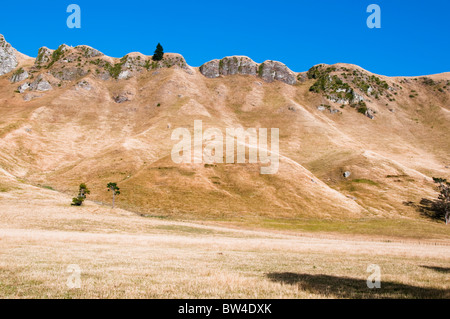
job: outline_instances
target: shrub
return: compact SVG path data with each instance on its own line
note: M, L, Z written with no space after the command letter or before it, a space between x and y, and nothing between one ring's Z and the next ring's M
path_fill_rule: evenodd
M357 111L362 114L365 114L367 111L368 110L366 106L360 106L362 107L358 107Z
M85 199L87 194L90 194L90 190L87 188L86 184L83 183L79 185L79 191L78 196L72 199L72 206L81 206Z
M258 69L258 73L259 77L262 77L263 73L264 65L264 63L263 63L259 65Z
M105 66L105 68L113 78L117 79L119 75L121 72L123 63L117 63L112 66L111 64L107 63Z
M423 84L430 86L432 86L436 84L434 80L430 79L431 78L424 77L423 79L422 77Z
M13 76L17 76L25 72L25 71L22 67L20 68L13 73Z
M54 51L52 55L52 60L47 67L48 68L49 68L56 62L65 55L64 54L63 50L64 45L60 45L57 50Z

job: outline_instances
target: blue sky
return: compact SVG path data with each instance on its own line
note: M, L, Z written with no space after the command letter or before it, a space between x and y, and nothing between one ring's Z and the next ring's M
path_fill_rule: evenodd
M450 71L450 1L446 0L306 0L252 1L246 0L212 1L172 1L60 0L22 0L17 2L5 1L1 4L0 19L0 31L15 48L29 56L36 56L39 47L44 46L54 49L63 43L75 46L81 44L90 45L111 56L121 57L130 52L138 51L151 56L157 43L161 42L166 52L176 52L182 54L190 65L198 66L209 60L230 55L247 55L258 63L269 59L283 62L294 71L305 71L315 64L344 62L356 64L375 73L387 75L424 75ZM382 29L369 29L365 23L369 15L366 11L367 6L374 3L381 7ZM81 6L81 29L69 29L66 24L67 16L66 7L73 3Z

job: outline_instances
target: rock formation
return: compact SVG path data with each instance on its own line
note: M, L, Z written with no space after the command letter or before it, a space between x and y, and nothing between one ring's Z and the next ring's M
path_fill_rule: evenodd
M22 68L21 68L14 72L14 73L10 79L10 82L13 83L20 82L28 78L29 76L28 72L26 71Z
M290 70L287 66L280 62L274 61L266 61L260 65L259 64L258 74L261 78L267 82L272 82L278 80L291 85L295 84L297 80L295 73Z
M52 54L54 51L47 48L48 47L43 47L38 50L38 55L35 61L35 65L39 65L47 63L51 60Z
M258 64L249 58L244 56L234 56L232 57L226 57L220 60L213 60L202 65L199 69L203 75L209 78L216 78L220 76L224 76L237 74L258 76L267 82L271 82L278 80L291 85L297 82L297 75L280 62L272 61L266 61L262 64Z
M45 81L44 76L40 75L35 79L35 81L30 84L30 88L29 89L33 91L48 91L52 89L52 87L50 83L46 80Z
M8 43L6 41L3 35L0 35L0 75L4 75L4 74L8 73L16 68L18 64L18 62L15 49Z

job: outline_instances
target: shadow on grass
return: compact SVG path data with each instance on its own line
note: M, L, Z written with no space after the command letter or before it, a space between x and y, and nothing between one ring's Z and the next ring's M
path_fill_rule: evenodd
M445 223L445 212L442 207L442 203L438 200L431 200L423 197L418 205L413 202L409 201L410 202L403 202L404 206L409 206L414 208L424 217L438 221L444 221Z
M421 265L422 268L424 268L436 271L436 272L445 273L450 273L450 268L445 267L429 266L425 265Z
M368 289L366 280L346 277L341 277L318 274L320 275L302 274L284 272L286 273L270 273L266 275L270 280L286 284L297 285L303 290L313 293L339 298L431 298L450 298L450 291L446 289L426 288L408 285L392 282L388 282L381 280L381 289Z

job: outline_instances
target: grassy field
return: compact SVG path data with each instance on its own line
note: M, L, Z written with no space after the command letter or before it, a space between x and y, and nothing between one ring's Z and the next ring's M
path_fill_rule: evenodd
M24 186L0 194L0 297L5 298L386 298L450 298L449 281L450 264L447 227L425 222L420 243L417 236L384 238L388 235L382 222L340 222L298 221L292 228L288 222L275 226L275 221L265 221L258 227L249 223L247 229L240 224L226 223L234 227L225 227L213 222L206 224L176 221L145 217L120 209L114 209L88 202L82 207L70 207L70 197L47 189ZM367 289L366 281L370 273L366 269L371 263L381 267L381 289ZM69 289L66 283L70 275L67 267L76 264L81 270L81 288ZM385 222L391 230L405 225L413 235L413 224L400 221ZM355 229L371 229L365 235L345 227L353 224ZM377 228L383 236L374 234Z
M299 218L300 219L286 218L273 219L265 218L249 218L244 221L241 219L218 220L212 224L220 224L229 227L244 227L248 229L276 231L286 233L290 233L305 232L323 236L327 234L333 236L345 235L346 238L361 238L369 240L377 239L383 241L388 241L392 240L401 241L403 240L421 242L432 244L437 243L444 244L448 243L449 229L442 221L435 221L424 218L420 219L402 218L372 218L350 219L341 220L337 219Z

